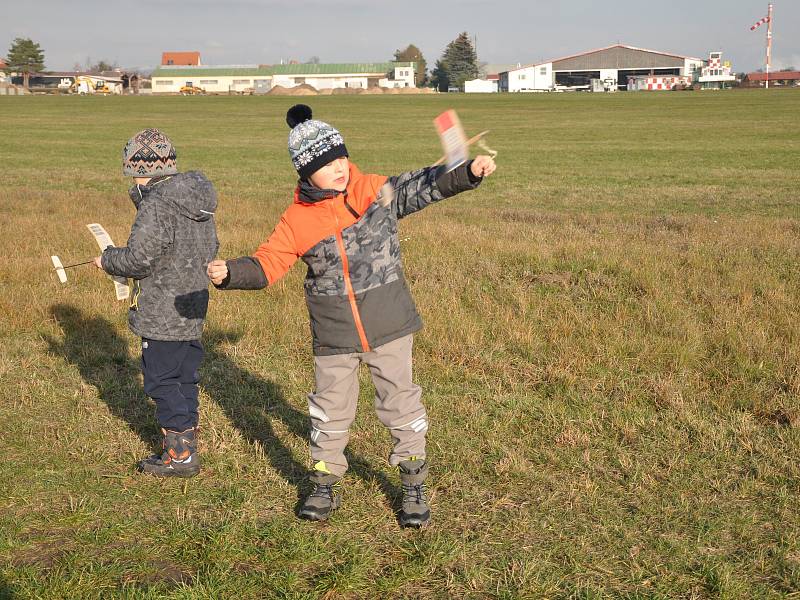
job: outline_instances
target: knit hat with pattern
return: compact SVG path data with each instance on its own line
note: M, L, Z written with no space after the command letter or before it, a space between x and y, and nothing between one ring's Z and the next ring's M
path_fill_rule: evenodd
M138 177L152 177L177 174L176 161L176 152L169 138L158 129L151 128L139 132L128 141L123 150L123 175Z
M349 156L342 136L339 131L329 124L322 121L312 119L312 109L306 105L298 104L289 109L285 120L291 129L288 139L288 150L293 163L301 179L306 179L319 169L337 158Z

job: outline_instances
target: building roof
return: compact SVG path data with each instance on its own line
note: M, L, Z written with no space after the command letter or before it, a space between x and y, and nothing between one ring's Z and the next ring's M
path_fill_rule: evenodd
M493 63L487 63L487 64L479 66L479 74L482 76L492 75L496 75L502 72L512 70L518 67L518 63L503 63L499 64Z
M265 66L260 67L256 65L231 65L214 67L204 66L199 67L179 66L159 66L152 72L151 77L199 77L222 76L271 76L272 72L270 68Z
M186 66L160 66L152 73L152 77L197 77L220 76L254 76L297 75L302 76L348 74L385 74L390 72L396 67L408 67L413 68L415 63L411 62L388 62L384 63L349 63L327 64L296 64L274 65L229 65L196 67Z
M44 71L34 74L32 72L31 76L38 76L61 77L73 77L82 75L89 76L89 74L81 71Z
M197 51L191 51L187 52L163 52L162 56L161 65L167 65L200 65L200 53ZM173 62L170 64L169 60Z
M602 53L606 55L615 54L617 59L642 53L670 59L679 59L681 66L686 59L704 62L700 58L664 52L620 44L616 44L562 57L556 59L523 65L509 70L514 71L553 63L553 70L594 70L607 67L594 67ZM640 65L645 68L651 65ZM674 60L669 62L678 62ZM618 68L627 68L623 66Z
M769 73L769 80L772 81L779 80L777 81L788 80L800 80L800 71L780 71ZM767 81L767 73L756 72L754 73L750 73L746 75L746 79L753 81Z
M350 63L328 64L305 64L273 65L271 68L275 75L319 75L368 73L373 74L381 74L393 71L395 67L413 67L414 63L410 62L395 63L391 62L386 62L382 63Z

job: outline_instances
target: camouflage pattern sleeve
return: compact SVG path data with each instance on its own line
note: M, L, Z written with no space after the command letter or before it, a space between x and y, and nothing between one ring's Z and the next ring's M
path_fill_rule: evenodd
M481 180L474 181L469 172L471 161L449 172L443 166L435 167L427 167L389 178L388 182L394 190L393 206L398 218L402 218L418 211L433 203L452 196L464 191L475 189Z
M101 258L103 270L112 275L137 279L143 279L149 276L152 271L153 262L168 249L173 240L173 232L174 228L168 215L161 215L159 211L159 204L155 202L145 202L140 205L126 247L107 247L103 253Z

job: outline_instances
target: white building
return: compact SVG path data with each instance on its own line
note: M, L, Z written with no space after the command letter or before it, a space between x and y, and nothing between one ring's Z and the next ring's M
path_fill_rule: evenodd
M415 63L411 62L383 63L256 65L199 66L160 66L152 74L152 89L154 93L178 93L183 86L199 87L210 93L237 93L249 90L265 92L275 86L290 87L306 84L318 89L386 87L415 87L414 77Z
M498 80L478 79L467 81L464 82L464 91L467 93L494 93L498 92Z
M709 53L708 64L702 68L698 80L704 89L721 89L733 83L736 79L732 72L732 67L730 62L722 62L722 53L718 51Z
M500 91L518 92L525 91L549 91L575 89L590 89L592 79L611 81L621 89L626 89L628 77L639 75L675 75L690 76L705 63L698 58L617 44L606 47L549 61L520 66L500 74Z

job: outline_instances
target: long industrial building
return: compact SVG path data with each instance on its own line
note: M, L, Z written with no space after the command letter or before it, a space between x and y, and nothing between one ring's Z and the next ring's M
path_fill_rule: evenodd
M154 93L177 93L184 87L198 87L209 93L240 93L244 91L263 93L275 86L290 87L306 84L318 89L386 87L415 87L415 62L389 62L383 63L257 65L197 66L161 65L152 74L152 88Z
M561 58L550 61L520 66L500 74L500 91L517 92L588 88L593 80L611 81L615 87L626 89L629 77L640 75L661 75L692 76L695 70L702 68L704 60L699 58L618 44Z

